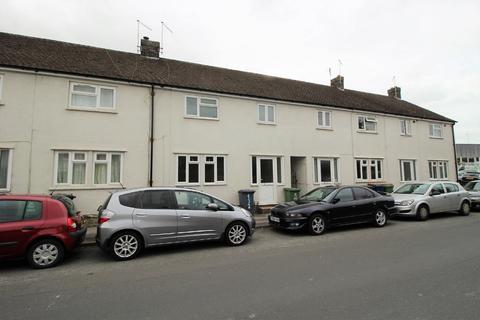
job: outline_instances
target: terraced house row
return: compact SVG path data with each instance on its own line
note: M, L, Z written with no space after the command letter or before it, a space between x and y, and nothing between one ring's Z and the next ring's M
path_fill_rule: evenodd
M456 179L453 127L454 121L401 99L400 87L391 88L386 96L345 89L342 76L335 77L328 86L160 58L158 54L159 44L144 37L141 42L141 54L136 54L12 34L0 33L0 192L27 193L72 192L78 197L77 202L83 212L93 212L111 190L146 186L186 186L203 190L235 203L240 189L253 188L259 204L271 204L283 201L283 187L296 186L305 191L317 185L334 183L355 184L386 182L396 184L406 181Z

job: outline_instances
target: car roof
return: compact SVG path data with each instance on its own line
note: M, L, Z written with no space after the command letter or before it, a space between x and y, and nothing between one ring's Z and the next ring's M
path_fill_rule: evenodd
M51 199L51 196L49 195L33 194L0 194L0 199L3 200L40 200Z

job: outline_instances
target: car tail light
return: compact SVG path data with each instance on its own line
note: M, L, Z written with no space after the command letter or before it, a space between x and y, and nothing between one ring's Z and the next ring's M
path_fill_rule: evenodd
M100 212L98 220L98 224L101 224L108 221L113 217L114 213L112 211L105 209Z
M69 232L73 232L77 230L77 224L73 218L69 217L67 219L67 229Z

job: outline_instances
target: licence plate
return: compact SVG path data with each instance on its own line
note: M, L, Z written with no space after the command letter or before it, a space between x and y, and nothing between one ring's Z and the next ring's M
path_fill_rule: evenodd
M270 220L274 222L278 222L276 223L280 222L280 219L278 217L270 216Z

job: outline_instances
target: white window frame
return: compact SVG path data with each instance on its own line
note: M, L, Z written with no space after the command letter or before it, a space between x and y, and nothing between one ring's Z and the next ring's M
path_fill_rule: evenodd
M448 161L444 160L428 160L429 180L437 181L440 180L448 180ZM442 171L443 175L440 175L440 169L442 169ZM435 178L432 174L433 173L437 174Z
M12 175L13 157L13 148L3 148L2 146L1 150L8 150L8 156L7 173L7 177L5 189L0 187L0 193L9 192L11 191L11 179Z
M320 129L331 129L332 127L332 112L330 111L320 110L322 111L317 111L317 128ZM328 113L329 123L327 126L326 121L326 116ZM322 114L322 119L323 123L320 123L319 115Z
M358 115L356 124L358 133L359 132L366 133L377 133L378 126L378 122L376 118L377 117L372 116L360 115ZM366 123L368 122L373 123L375 123L375 130L369 130L368 131ZM360 119L361 119L363 118L364 125L364 129L360 128L359 123Z
M199 96L187 95L186 97L185 95L185 100L184 117L187 118L197 119L212 120L219 120L219 100L216 98L211 97ZM217 103L215 105L217 113L217 117L204 117L200 116L200 108L202 104L200 99L204 99L213 100ZM188 98L191 98L196 99L196 115L189 115L187 111L187 102ZM204 104L206 106L211 107L214 105Z
M254 155L250 155L249 159L250 165L250 186L258 186L261 179L260 174L259 176L260 170L260 158L271 158L273 161L273 183L278 186L282 186L285 185L285 173L284 166L285 168L284 160L284 156L274 156ZM253 158L255 158L255 164L256 176L257 182L253 183ZM278 179L278 170L280 169L280 176L281 180ZM280 159L280 167L278 165Z
M116 111L116 88L114 87L101 85L97 85L89 83L71 82L69 92L69 109L75 109L95 111L95 110L102 111ZM73 94L79 95L90 96L96 96L96 104L94 107L80 106L73 105ZM104 107L100 105L101 93L101 89L113 90L113 103L112 107ZM74 85L80 85L87 86L95 88L95 93L89 93L78 91L74 91Z
M227 185L227 155L217 154L177 154L176 158L175 177L176 185L189 186L198 186L203 185L207 186L216 185ZM214 182L206 182L205 179L205 164L214 164ZM198 182L189 182L190 173L189 168L189 164L194 163L198 164ZM185 177L185 181L179 181L179 177L178 173L179 167L179 157L186 157ZM218 180L218 175L217 168L218 158L223 158L224 164L224 177L223 181ZM206 161L207 157L213 157L214 161ZM190 160L190 157L197 157L197 161Z
M313 178L314 184L318 185L325 184L334 184L339 182L339 178L338 176L339 172L338 167L338 158L313 157ZM321 161L329 161L330 163L330 169L331 173L332 181L322 181L321 178Z
M411 136L411 120L405 119L401 119L400 122L400 134L403 136Z
M375 182L384 181L384 176L385 172L383 163L383 159L375 158L355 158L355 178L357 182ZM367 167L367 176L363 177L360 172L361 177L359 179L359 175L357 163L360 160L360 171L363 167ZM372 179L371 170L374 165L375 169L375 179ZM379 172L381 173L381 177L379 177ZM379 164L380 166L380 171L379 168ZM372 163L375 162L375 164Z
M125 153L116 151L102 151L80 150L55 150L54 155L54 164L53 185L52 189L63 188L63 189L90 188L115 187L121 187L123 184L124 154ZM60 153L67 153L69 157L68 161L67 183L57 183L58 173L58 161ZM95 184L95 162L103 162L107 163L107 184ZM85 163L85 184L73 184L73 163ZM120 155L120 182L111 182L111 163L112 155ZM74 160L74 154L85 153L85 160ZM106 160L96 160L96 154L107 154Z
M88 159L89 159L87 151L78 151L64 150L60 150L55 152L54 173L54 186L83 186L87 185L88 169ZM67 182L63 183L59 183L57 179L58 179L58 168L59 154L63 153L68 154L67 178ZM73 162L78 163L86 163L85 178L85 184L73 184ZM74 154L85 154L85 160L74 160Z
M203 181L205 185L222 185L226 184L226 157L222 155L206 155L202 157L203 161L201 167L202 165L203 170L201 170L203 173L203 177L202 181ZM206 179L206 174L205 165L207 164L213 164L214 166L214 182L207 182ZM223 158L224 167L223 168L223 180L218 180L218 158ZM213 161L207 161L208 156L209 157L214 157ZM178 175L178 171L177 169L177 173Z
M409 182L418 181L417 175L416 160L412 159L400 159L400 169L401 177L400 181L403 182ZM406 180L405 178L404 167L404 163L409 163L411 167L412 177L414 179L410 180Z
M122 185L123 177L123 154L118 152L111 152L97 151L93 152L92 163L92 185L97 186L115 186ZM95 163L107 163L107 184L95 184ZM112 155L120 155L120 182L112 182ZM97 154L106 154L106 160L97 160Z
M275 125L276 123L276 106L273 104L268 104L261 103L257 104L257 122L260 124L266 124ZM262 107L265 108L265 120L261 120L260 117L260 110ZM268 118L268 111L270 107L273 111L273 121L269 121Z
M4 78L4 74L0 74L0 105L2 105L3 94Z
M439 123L429 123L429 137L435 139L443 139L443 125ZM436 130L438 134L440 135L436 134Z

